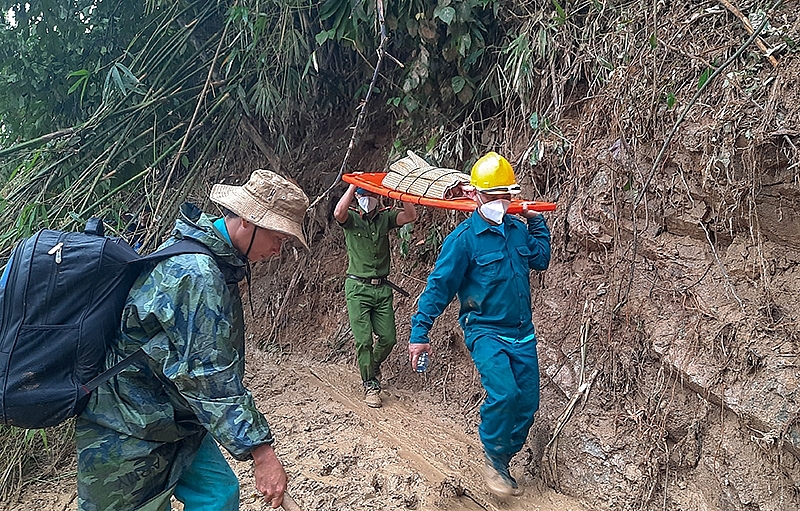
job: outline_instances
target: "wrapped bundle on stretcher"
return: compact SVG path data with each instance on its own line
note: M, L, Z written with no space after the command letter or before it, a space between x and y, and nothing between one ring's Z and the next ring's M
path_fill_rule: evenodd
M470 176L456 170L432 166L421 157L410 151L407 156L389 166L389 172L370 173L356 172L342 175L342 180L348 183L365 189L377 194L393 199L425 206L471 212L477 207L476 203L466 195L465 191L470 185ZM514 214L519 213L526 209L537 211L553 211L557 206L553 203L512 199L507 212Z
M424 159L413 152L408 150L407 156L390 165L389 169L382 181L382 185L387 188L419 196L445 200L456 199L465 197L464 187L469 186L470 176L454 169L442 168L432 166Z

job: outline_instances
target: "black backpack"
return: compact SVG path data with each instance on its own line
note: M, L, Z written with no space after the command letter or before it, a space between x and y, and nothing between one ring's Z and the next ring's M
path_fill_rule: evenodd
M50 427L80 413L86 406L90 393L102 383L145 355L141 349L101 374L104 367L108 342L119 333L122 310L131 286L144 268L172 256L191 253L213 254L204 244L191 240L183 240L147 256L141 256L122 239L104 237L102 220L92 218L83 233L43 230L19 243L13 251L0 280L0 310L3 314L0 329L0 424L31 428Z

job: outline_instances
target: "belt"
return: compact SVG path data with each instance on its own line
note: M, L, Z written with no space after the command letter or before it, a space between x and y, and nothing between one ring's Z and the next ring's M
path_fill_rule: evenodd
M348 274L347 277L357 281L375 286L383 285L387 285L396 291L407 297L410 296L408 292L403 289L390 281L386 277L372 278L366 278Z

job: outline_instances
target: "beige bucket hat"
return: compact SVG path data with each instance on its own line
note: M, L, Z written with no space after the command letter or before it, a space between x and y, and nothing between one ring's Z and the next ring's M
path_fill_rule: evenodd
M309 199L299 186L268 170L259 169L254 171L246 184L242 186L216 184L211 188L210 199L215 203L228 209L244 219L262 228L280 232L294 237L308 250L308 246L303 235L302 224L304 216L309 204Z

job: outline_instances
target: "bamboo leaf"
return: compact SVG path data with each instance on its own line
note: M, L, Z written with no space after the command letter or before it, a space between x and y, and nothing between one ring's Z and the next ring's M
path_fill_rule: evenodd
M425 150L426 154L430 153L436 146L438 142L440 136L437 132L437 134L432 135L429 139L426 145L426 149ZM409 225L411 224L406 224Z
M118 91L125 95L125 88L119 71L117 67L113 66L109 71L113 85L115 85Z
M116 63L115 66L118 70L120 74L121 81L123 84L123 94L126 94L130 91L143 93L139 89L141 84L139 80L126 66L121 63Z
M561 4L556 0L551 0L554 6L556 11L556 20L558 25L564 25L567 20L567 16L565 11Z
M434 10L434 18L438 17L441 20L449 26L455 17L456 13L455 9L452 7L441 7L437 6Z
M466 80L460 76L456 76L451 79L451 85L454 93L459 94L463 89L466 84Z
M698 82L697 86L698 90L702 88L705 84L711 75L713 71L709 68L706 68L700 76L698 80Z
M80 83L82 79L84 79L89 76L90 72L85 69L79 69L81 70L71 72L68 74L68 78L78 77L78 81L70 87L69 93L73 92L77 88L76 84Z
M342 5L346 6L347 0L326 0L322 6L319 12L319 21L325 21L332 17L339 9Z

